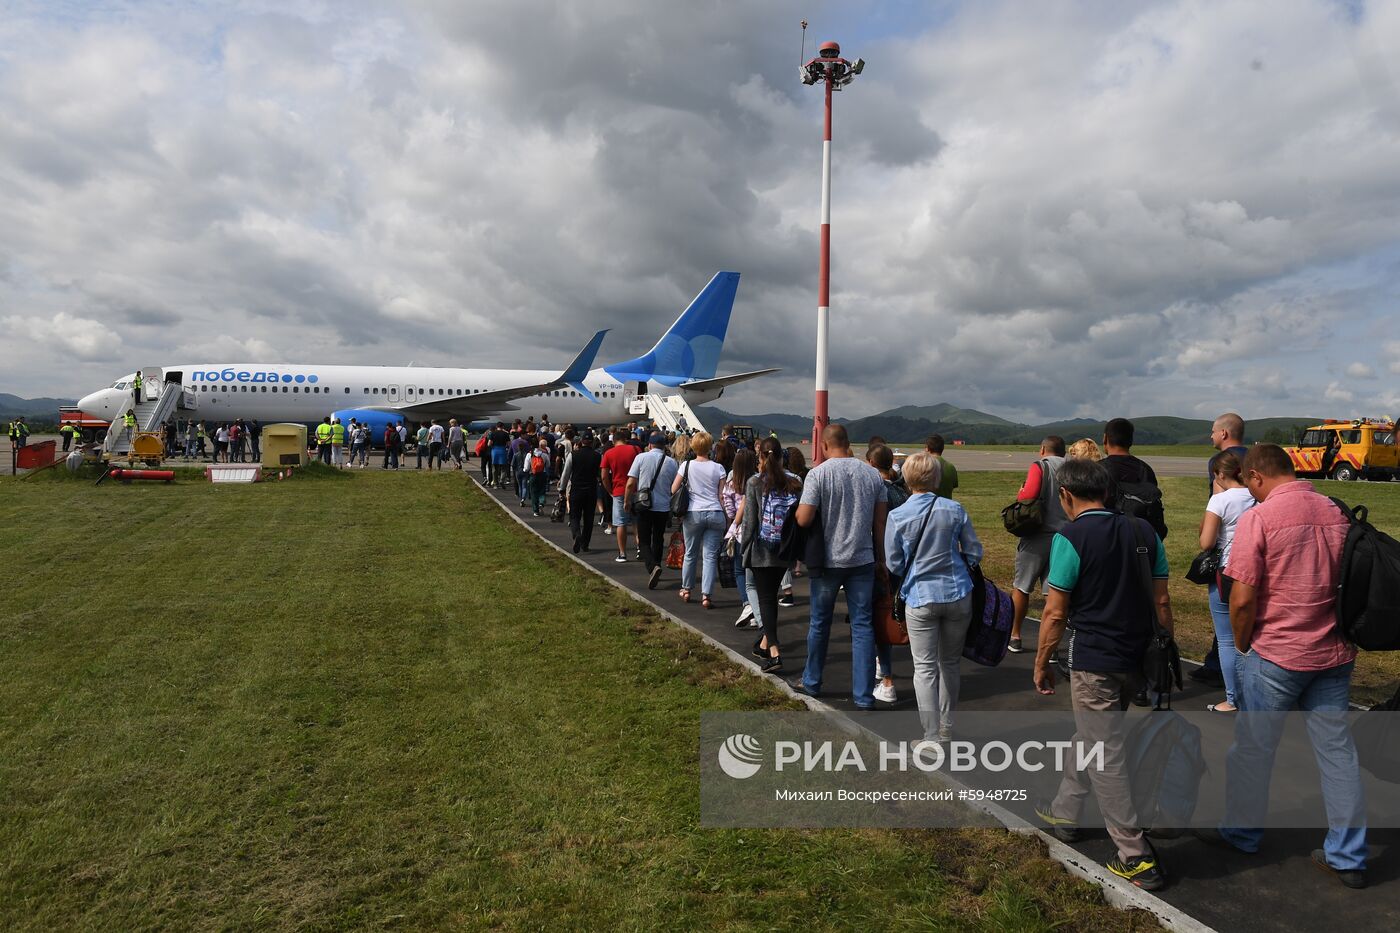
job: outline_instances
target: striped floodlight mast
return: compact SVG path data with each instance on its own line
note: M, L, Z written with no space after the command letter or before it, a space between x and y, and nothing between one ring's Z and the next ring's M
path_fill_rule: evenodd
M863 58L851 63L840 57L840 46L835 42L829 41L821 44L818 57L804 63L800 72L802 82L808 86L822 81L825 86L825 106L822 169L817 344L815 367L815 406L812 436L812 459L816 465L824 459L820 436L829 421L828 392L828 364L830 317L829 285L830 277L830 203L832 124L832 94L850 83L864 68Z

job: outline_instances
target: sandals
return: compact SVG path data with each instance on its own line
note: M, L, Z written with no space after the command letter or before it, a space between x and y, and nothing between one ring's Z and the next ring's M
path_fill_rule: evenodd
M686 603L690 603L690 590L685 588L679 589L679 595L682 601Z
M1213 712L1225 713L1226 714L1233 713L1238 711L1238 707L1231 709L1220 709L1225 704L1210 704L1207 706L1207 710Z
M713 608L713 604L709 595L702 595L701 605L704 609L708 610Z

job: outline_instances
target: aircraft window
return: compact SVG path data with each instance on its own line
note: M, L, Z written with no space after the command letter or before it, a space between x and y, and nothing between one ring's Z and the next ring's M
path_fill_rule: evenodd
M362 394L366 394L366 395L370 394L370 388L366 387L362 389Z
M293 386L292 388L293 394L298 394L301 388L297 386Z
M373 394L379 394L379 388L375 388L372 390Z
M221 392L227 392L228 388L227 386L221 386L220 388Z
M350 388L345 386L344 391L345 395L350 393Z

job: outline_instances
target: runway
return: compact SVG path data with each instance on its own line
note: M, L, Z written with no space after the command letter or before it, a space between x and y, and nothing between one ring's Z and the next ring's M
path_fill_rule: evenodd
M1035 453L1024 451L963 450L955 447L948 447L943 455L961 472L994 471L1024 472L1037 458ZM1199 457L1179 456L1148 456L1143 458L1153 469L1159 477L1194 476L1205 476L1207 459ZM895 448L904 452L912 452L917 448Z

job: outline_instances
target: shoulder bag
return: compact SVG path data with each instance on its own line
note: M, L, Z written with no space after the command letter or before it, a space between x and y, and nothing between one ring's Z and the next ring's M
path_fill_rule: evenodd
M1027 537L1035 534L1042 529L1046 510L1043 501L1048 497L1049 473L1046 467L1046 462L1043 458L1038 463L1041 473L1041 490L1036 499L1028 501L1016 500L1001 511L1004 528L1015 537Z
M689 467L692 461L687 461L681 472L681 483L678 489L673 493L670 504L670 511L672 515L682 518L689 512L690 497L688 487L688 475Z
M639 514L652 510L654 489L664 468L666 458L663 452L658 462L652 481L645 490L639 488L636 492L633 500L632 513Z

